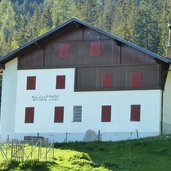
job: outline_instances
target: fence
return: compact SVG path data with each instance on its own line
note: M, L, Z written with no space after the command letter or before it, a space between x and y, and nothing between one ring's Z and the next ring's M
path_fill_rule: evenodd
M6 143L0 144L0 152L1 156L5 159L9 159L19 161L23 161L31 159L43 160L47 161L55 159L54 158L54 142L49 142L48 139L34 139L30 140L27 140L23 141L13 140L10 142L7 141Z

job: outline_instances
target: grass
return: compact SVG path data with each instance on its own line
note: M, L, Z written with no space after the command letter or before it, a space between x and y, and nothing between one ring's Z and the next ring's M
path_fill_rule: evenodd
M163 137L148 138L144 139L134 140L115 142L91 142L87 143L83 142L67 143L55 143L55 157L54 161L44 162L46 161L29 160L21 163L13 161L6 161L2 159L0 154L0 170L12 170L16 171L19 170L38 171L36 170L45 171L57 171L55 170L64 171L69 171L67 170L76 171L105 171L109 170L116 171L171 171L171 136L161 136Z

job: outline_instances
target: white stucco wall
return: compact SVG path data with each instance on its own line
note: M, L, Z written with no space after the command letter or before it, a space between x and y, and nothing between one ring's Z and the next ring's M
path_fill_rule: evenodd
M166 82L164 91L163 96L163 133L167 134L171 134L171 71L168 72L168 73ZM171 65L169 69L170 71L171 69Z
M36 135L36 133L50 137L51 136L55 137L57 141L63 141L66 137L66 132L68 140L83 140L86 130L92 130L96 132L101 131L103 140L111 140L128 139L132 134L135 138L136 129L140 137L151 136L160 134L161 108L161 90L150 90L128 91L114 91L80 92L74 92L74 77L75 69L70 69L55 69L33 70L22 70L18 71L17 88L16 118L15 121L15 132L19 135L23 135L29 133ZM130 106L133 104L141 104L141 122L130 122ZM112 105L111 122L101 122L101 105ZM25 107L35 107L35 113L34 124L24 124ZM54 106L64 106L64 123L54 123ZM55 87L56 75L66 75L66 88L63 90L57 90ZM82 105L82 122L73 122L73 105ZM36 76L36 90L26 90L26 80L27 76ZM33 96L46 96L48 95L55 95L59 97L57 101L49 101L50 99L46 101L33 101Z
M16 97L17 79L17 58L15 58L15 59L5 64L5 69L3 72L2 89L2 93L1 112L1 139L2 141L7 139L8 136L11 137L13 136L14 132L15 117L16 105Z

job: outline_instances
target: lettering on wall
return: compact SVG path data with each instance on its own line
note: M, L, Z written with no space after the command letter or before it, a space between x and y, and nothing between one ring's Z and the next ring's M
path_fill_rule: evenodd
M59 95L34 95L33 97L32 95L32 100L35 101L58 101L59 99Z

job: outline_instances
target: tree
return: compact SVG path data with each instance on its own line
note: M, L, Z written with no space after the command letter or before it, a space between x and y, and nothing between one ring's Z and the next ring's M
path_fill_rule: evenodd
M155 10L158 6L157 2L153 0L147 0L149 1L143 0L142 0L138 9L137 17L136 17L135 21L134 34L135 32L134 42L140 46L144 47L145 48L154 52L157 52L160 45L160 38L158 26L158 19L159 18L155 17L159 15L159 11Z

